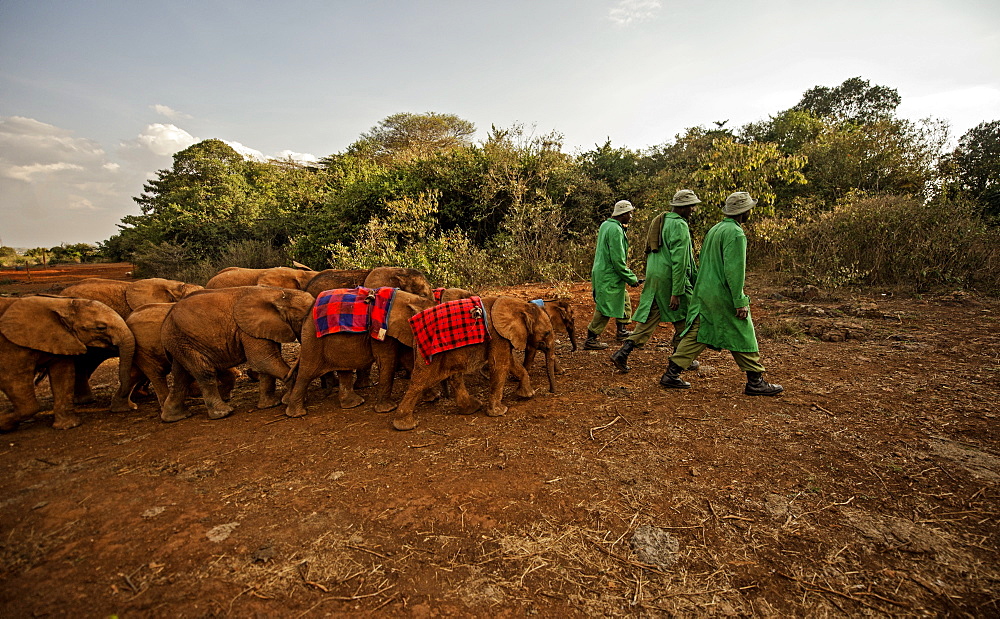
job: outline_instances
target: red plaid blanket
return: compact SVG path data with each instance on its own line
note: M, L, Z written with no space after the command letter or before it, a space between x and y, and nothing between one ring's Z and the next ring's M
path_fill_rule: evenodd
M317 337L340 332L361 333L368 331L375 339L384 340L388 317L395 292L395 288L385 287L374 290L362 287L351 289L337 289L321 292L313 308L313 317L316 329Z
M446 288L440 287L432 290L435 304L440 304L441 302L442 296Z
M452 301L426 309L413 316L409 321L412 328L417 346L424 358L426 364L430 364L434 354L460 347L485 342L489 337L485 309L480 297L474 296L470 298Z
M384 341L388 326L388 317L391 311L392 303L394 299L396 288L390 287L380 287L375 292L374 302L371 306L371 310L369 315L370 323L369 331L371 336L380 341Z
M352 289L335 289L322 292L318 297L313 307L313 317L318 337L339 332L364 332L368 330L368 318L370 305L366 302L371 291L363 286Z

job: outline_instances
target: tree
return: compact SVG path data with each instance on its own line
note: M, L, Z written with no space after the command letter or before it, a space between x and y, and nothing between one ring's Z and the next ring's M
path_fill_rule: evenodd
M789 109L774 116L770 116L768 120L749 124L742 128L740 137L743 141L758 142L773 142L786 154L793 154L799 152L805 144L816 139L827 123L807 111L793 109Z
M872 86L869 81L858 77L846 79L840 86L832 87L816 86L805 92L801 100L791 109L808 112L820 118L829 118L838 122L871 123L892 117L901 101L897 89L876 85Z
M109 250L119 254L122 250L134 251L148 244L170 243L185 247L196 260L215 257L229 244L253 239L272 245L284 245L300 230L305 218L292 216L300 212L310 212L322 201L323 179L318 170L287 161L248 161L221 140L209 139L175 153L172 169L157 171L157 177L144 184L142 196L135 198L143 214L123 217L119 238L109 242Z
M639 167L640 154L625 147L613 148L609 138L602 146L596 146L594 150L585 152L577 157L577 163L585 174L591 178L606 183L613 195L621 195L624 187L629 180L638 173Z
M816 139L804 145L800 152L809 162L804 172L810 184L806 192L819 196L829 205L855 189L868 193L918 195L925 193L929 182L933 180L942 147L947 138L947 126L941 122L925 121L918 123L895 119L885 119L866 125L845 124L827 125Z
M699 158L700 168L691 176L701 190L701 197L705 202L721 204L732 191L746 191L761 203L759 210L772 213L776 197L774 185L778 183L807 183L806 178L801 171L806 163L806 158L799 155L784 155L775 144L766 142L762 143L742 144L732 138L714 140L712 149Z
M957 148L951 156L957 176L960 192L978 202L984 214L993 217L1000 217L1000 120L982 123L970 130L961 137Z
M381 121L367 133L363 133L358 141L350 147L350 152L363 154L381 162L406 161L418 158L426 158L437 152L450 150L471 144L471 138L475 132L474 124L455 115L429 112L424 114L400 113L389 116Z

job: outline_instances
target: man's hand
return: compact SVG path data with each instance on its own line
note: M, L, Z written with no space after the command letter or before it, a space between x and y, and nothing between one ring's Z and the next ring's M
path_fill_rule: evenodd
M749 306L737 308L736 313L737 318L741 320L746 320L749 314Z
M680 304L680 300L678 296L673 295L670 297L669 308L672 310L677 310Z
M643 284L645 280L646 279L638 279L636 284L630 284L631 287L637 287Z

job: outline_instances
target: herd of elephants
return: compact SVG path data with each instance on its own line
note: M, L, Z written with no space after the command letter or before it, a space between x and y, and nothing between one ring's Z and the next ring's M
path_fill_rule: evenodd
M437 397L439 384L445 386L463 415L482 409L491 417L505 414L501 399L510 374L520 382L515 394L526 399L535 393L526 369L540 349L544 354L550 392L556 389L555 327L565 330L575 351L573 307L564 299L527 301L509 296L478 296L459 288L433 288L421 271L398 267L318 271L286 267L259 269L232 267L219 271L204 287L159 277L129 281L91 278L72 284L55 294L0 298L0 388L13 406L0 414L0 431L12 431L42 410L34 387L47 375L52 389L54 428L67 429L82 423L73 406L95 401L89 383L92 373L108 358L119 357L119 385L109 405L114 413L134 409L133 395L150 385L159 403L163 422L175 422L190 416L189 398L201 396L211 419L226 417L234 411L227 401L238 376L236 367L245 364L249 375L259 383L259 409L285 405L286 416L304 416L306 395L312 381L336 372L340 407L351 408L365 402L354 389L372 385L371 368L378 367L374 408L381 413L393 412L392 427L406 431L418 425L414 413L418 403ZM394 289L380 336L348 330L318 335L314 311L317 298L360 288L368 290ZM425 355L419 344L428 334L413 331L417 314L457 308L473 302L489 334L484 340ZM469 394L463 376L479 369L490 379L486 405ZM391 396L394 378L399 371L411 377L398 405ZM298 358L289 366L282 353L282 343L300 342ZM276 380L285 384L284 397L276 395ZM514 352L525 350L523 359Z

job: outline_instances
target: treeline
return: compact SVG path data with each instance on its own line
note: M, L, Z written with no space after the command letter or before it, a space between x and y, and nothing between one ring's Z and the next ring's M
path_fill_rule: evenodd
M14 248L6 246L0 246L0 266L9 267L21 265L29 265L92 262L96 262L105 259L102 250L97 246L86 243L64 244L48 248L39 247L28 249L19 254Z
M889 284L921 289L943 286L998 290L1000 199L1000 121L985 122L961 137L957 148L948 152L948 125L938 120L914 122L896 117L900 98L896 90L853 77L838 86L810 88L795 107L737 129L717 121L712 128L693 127L660 146L640 151L605 143L583 153L565 153L560 134L538 134L523 126L491 128L483 142L473 143L474 125L448 113L396 114L383 120L346 149L309 166L289 161L248 161L220 140L205 140L175 154L172 169L160 170L136 199L142 214L124 217L119 233L101 244L107 257L135 261L140 273L202 282L221 266L272 266L294 260L316 268L356 268L387 264L420 268L441 284L469 286L536 281L587 279L596 229L617 199L630 199L639 209L630 230L637 268L641 266L641 238L650 219L664 209L677 188L694 189L705 203L692 222L696 239L720 218L718 208L731 191L746 190L760 201L750 227L754 259L806 281L826 285Z

